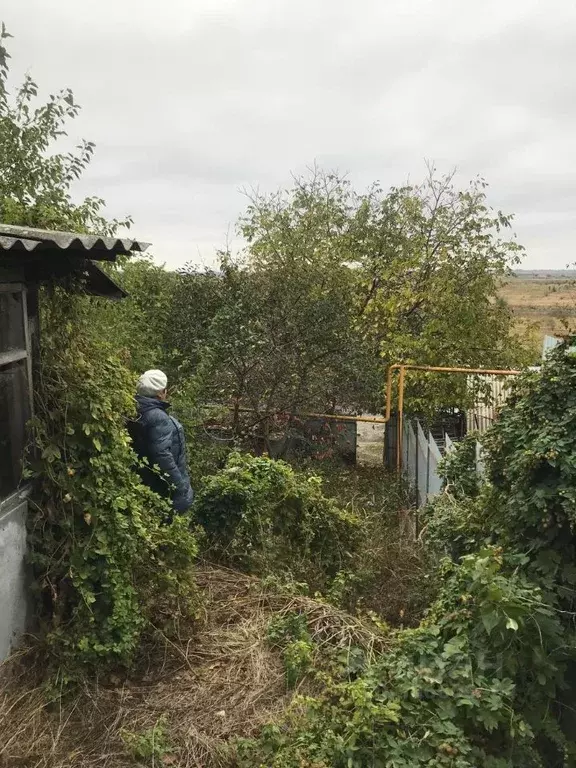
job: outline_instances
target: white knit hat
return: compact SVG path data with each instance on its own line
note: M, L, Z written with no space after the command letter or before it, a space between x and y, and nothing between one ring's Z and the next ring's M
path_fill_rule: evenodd
M137 393L142 396L153 397L157 396L159 392L164 391L167 387L167 377L161 370L148 370L140 376L137 385Z

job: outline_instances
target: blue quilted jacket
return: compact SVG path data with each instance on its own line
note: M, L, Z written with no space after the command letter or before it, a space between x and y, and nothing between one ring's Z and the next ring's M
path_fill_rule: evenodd
M141 468L140 473L145 484L164 497L171 498L174 510L178 512L186 511L192 504L194 496L187 468L185 436L183 428L179 421L168 414L169 404L156 398L136 395L138 419L129 426L135 451L140 458L145 460L145 466Z

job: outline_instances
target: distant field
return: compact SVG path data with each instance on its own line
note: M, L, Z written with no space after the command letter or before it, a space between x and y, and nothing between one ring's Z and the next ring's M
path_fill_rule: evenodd
M545 334L565 333L569 330L576 330L576 271L553 271L519 272L502 286L500 294L511 306L517 319L519 330L530 330L536 343L540 343Z

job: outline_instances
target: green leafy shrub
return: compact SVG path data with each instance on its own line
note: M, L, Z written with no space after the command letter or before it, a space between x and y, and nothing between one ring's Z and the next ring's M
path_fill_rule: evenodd
M544 603L542 591L518 571L518 558L507 561L499 550L489 549L467 558L459 565L445 564L445 585L428 618L418 629L400 631L392 647L353 679L343 666L341 674L323 675L324 687L318 696L304 700L282 727L264 729L259 740L240 744L240 765L273 768L299 768L304 765L337 768L363 768L368 765L407 768L426 766L521 768L543 765L538 749L539 733L558 738L556 724L548 706L561 683L567 649L562 647L562 625L554 611Z
M424 508L422 515L422 520L424 524L423 535L425 546L436 553L449 556L456 561L463 556L474 552L483 544L493 543L494 536L488 524L484 512L484 498L474 496L470 498L466 497L458 499L447 493L440 495Z
M455 497L460 498L477 496L481 487L482 479L477 470L477 448L478 436L474 433L470 433L463 440L456 444L453 450L445 455L438 468L439 474L443 480L445 488Z
M43 337L41 374L37 386L37 401L32 427L33 448L29 469L36 479L29 518L29 541L40 613L49 650L67 677L92 668L101 674L112 667L131 663L144 633L159 625L168 628L180 619L193 615L197 601L191 567L197 547L187 519L177 518L172 525L165 525L169 505L142 485L134 470L136 461L125 426L125 418L134 412L133 377L111 352L107 342L94 338L85 322L84 299L58 291L43 303Z
M540 373L529 373L519 377L497 423L483 437L486 481L478 493L453 497L452 501L441 498L434 501L428 513L427 535L432 543L456 542L455 557L482 545L488 538L514 551L529 553L527 567L535 579L541 579L562 601L564 610L573 611L575 606L573 596L576 583L576 551L574 535L576 523L576 359L565 345L561 345L549 357Z
M522 377L515 387L498 423L486 436L486 469L492 492L486 504L486 511L491 512L490 521L499 537L509 546L530 551L533 566L544 570L571 593L576 582L574 568L576 553L574 536L576 525L576 357L562 344L549 357L540 374L530 374Z
M197 520L205 530L209 555L229 564L253 572L283 571L320 585L329 577L333 576L349 562L351 554L360 540L361 530L358 517L339 508L335 501L323 495L321 478L296 473L287 463L263 457L256 457L234 453L229 458L224 469L216 475L205 478L195 509Z

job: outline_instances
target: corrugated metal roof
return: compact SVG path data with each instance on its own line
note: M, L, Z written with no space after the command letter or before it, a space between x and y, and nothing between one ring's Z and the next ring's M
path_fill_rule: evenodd
M84 274L86 281L85 288L86 292L92 295L104 297L111 299L119 300L128 297L126 291L120 286L96 264L90 260L86 260Z
M94 259L102 258L107 259L112 259L117 255L124 255L134 251L143 252L149 247L148 243L135 240L55 231L8 225L0 223L0 253L39 253L50 250L65 251L71 255L85 256Z

